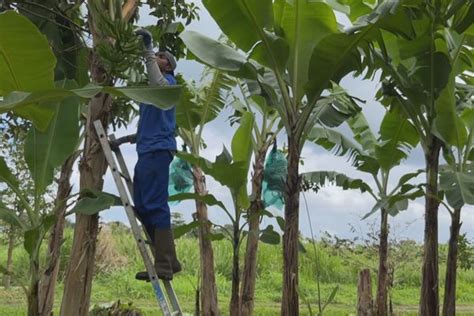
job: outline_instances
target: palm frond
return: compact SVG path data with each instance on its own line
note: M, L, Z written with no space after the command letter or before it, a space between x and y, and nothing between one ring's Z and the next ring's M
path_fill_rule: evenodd
M376 149L375 153L382 168L387 170L398 164L408 156L409 151L417 145L419 141L419 137L415 127L413 125L402 112L400 108L395 108L386 113L382 122L380 129L380 142Z
M181 97L176 107L176 121L178 126L186 131L193 132L196 127L200 124L201 120L201 109L197 103L196 96L197 92L193 82L189 83L183 80L179 80L179 82L182 87L182 92Z
M316 171L314 172L309 172L301 174L304 185L308 186L302 188L305 190L309 187L314 190L317 191L322 187L329 185L335 185L345 190L352 189L360 190L362 193L367 192L374 196L375 196L370 186L365 182L361 179L355 179L351 178L344 174L332 171Z
M344 89L336 84L333 84L333 88L330 90L330 94L320 99L317 103L312 113L312 117L308 122L319 122L321 125L329 127L336 127L340 125L345 121L354 116L362 110L355 101L355 98L348 95Z
M364 155L363 149L346 137L341 133L335 130L322 127L314 127L308 135L307 140L319 145L338 156L347 156L349 161L356 165L358 160L361 155Z
M205 124L215 119L226 105L231 101L230 97L236 81L226 74L218 70L205 68L202 74L199 87L196 87L196 82L187 82L183 80L179 80L183 90L181 99L176 108L177 125L187 130L193 130L201 124Z
M371 130L369 125L363 113L360 112L352 118L347 121L348 125L351 129L354 134L354 138L362 147L366 152L370 154L374 154L377 144L377 140L375 136Z
M219 70L213 69L206 69L201 82L206 81L208 82L198 91L198 103L204 116L203 119L203 123L209 122L215 119L225 106L229 103L232 90L236 86L236 81L227 74Z

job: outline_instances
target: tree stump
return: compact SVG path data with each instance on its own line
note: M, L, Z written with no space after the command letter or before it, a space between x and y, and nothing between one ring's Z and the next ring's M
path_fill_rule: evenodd
M373 312L372 286L371 282L370 270L368 269L364 269L359 273L358 290L358 295L357 316L370 316L374 315Z

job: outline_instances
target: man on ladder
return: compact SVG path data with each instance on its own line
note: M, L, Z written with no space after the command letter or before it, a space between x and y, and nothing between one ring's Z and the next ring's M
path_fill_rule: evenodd
M172 280L174 274L181 271L181 265L177 258L171 226L171 219L168 201L169 166L177 150L175 135L176 121L174 108L167 110L162 110L147 104L140 104L138 128L136 139L138 158L134 173L134 184L133 191L136 213L144 226L153 244L155 259L154 264L158 278L166 280ZM136 33L143 38L146 69L148 74L149 84L163 86L176 84L174 73L176 66L176 60L170 52L153 52L151 33L142 28ZM148 272L138 272L135 277L140 280L149 280Z

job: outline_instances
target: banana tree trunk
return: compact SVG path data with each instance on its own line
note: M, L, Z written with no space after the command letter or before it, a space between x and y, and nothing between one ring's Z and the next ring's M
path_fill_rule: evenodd
M299 149L299 141L292 136L294 135L289 135L288 142L288 173L286 186L285 203L285 223L283 239L283 287L281 311L281 316L295 316L299 315L298 284L298 246L299 224L299 198L300 188L299 165L300 154Z
M201 314L200 297L200 290L199 285L200 281L198 279L198 287L196 288L195 295L195 308L194 315L196 316L200 316Z
M71 187L70 180L74 163L79 153L75 153L66 160L62 166L58 185L58 189L55 203L57 208L56 211L56 216L57 220L53 228L50 236L46 258L49 258L48 263L41 279L39 293L40 315L52 315L54 300L55 288L59 271L60 257L60 249L63 239L63 235L65 223L66 201L70 194L72 186Z
M219 315L217 296L217 291L214 268L214 262L212 245L211 240L206 236L209 236L211 227L208 221L207 206L204 202L196 201L196 206L197 218L200 223L199 230L200 262L201 260L201 295L202 315L209 316ZM200 195L205 195L207 192L204 174L200 168L193 166L193 173L195 192Z
M420 316L439 316L439 299L438 276L438 210L439 206L438 197L438 178L439 156L441 144L437 138L433 138L425 155L427 182L425 201L425 222L424 245L424 253L422 275L422 280L420 308Z
M13 226L13 224L10 228L8 235L8 240L7 259L5 268L8 273L4 275L3 284L5 288L5 289L9 289L11 282L11 274L13 270L13 253L15 238L15 232L16 232Z
M455 209L452 215L452 220L450 230L450 238L448 248L448 254L446 272L445 290L444 297L443 312L443 316L454 316L456 309L456 291L457 269L458 247L458 242L460 229L462 224L460 220L461 210L459 207L459 209Z
M252 185L252 195L254 198L251 203L248 216L249 229L249 233L247 237L247 242L244 266L242 278L241 307L241 316L249 316L253 315L255 286L257 273L256 267L259 237L260 232L259 228L260 218L259 212L264 209L262 198L262 185L264 174L264 162L268 147L267 145L258 152L253 166Z
M30 286L29 286L27 299L28 303L28 316L36 316L40 315L39 312L39 258L38 254L36 254L30 258Z
M92 282L94 271L95 255L98 230L98 215L83 215L77 214L70 260L66 272L61 310L62 316L88 315ZM94 120L100 120L107 129L112 98L108 94L98 93L89 103L86 126L83 156L79 164L80 176L80 190L89 189L101 191L103 187L103 177L108 167L93 125ZM112 82L101 64L99 56L93 53L90 70L94 83L110 85Z
M389 232L388 223L388 213L385 209L381 209L381 214L380 242L379 249L379 259L378 280L376 302L376 316L387 316L388 314L388 281L388 236Z
M233 249L232 272L232 287L230 305L230 316L241 316L240 309L240 269L239 265L240 261L239 256L239 244L240 239L239 224L235 222L233 232Z

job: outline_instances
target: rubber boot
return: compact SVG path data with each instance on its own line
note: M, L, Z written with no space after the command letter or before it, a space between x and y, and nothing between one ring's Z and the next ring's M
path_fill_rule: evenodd
M181 271L181 266L178 260L177 261L175 246L172 230L170 229L155 229L154 235L155 243L155 268L158 278L166 280L172 280L174 273Z
M171 229L154 229L153 240L155 252L155 268L158 278L166 280L172 280L174 274L180 272L182 269L181 265L177 258L176 253L174 240L173 235ZM146 271L142 272L138 272L136 275L136 279L149 281L148 273Z

